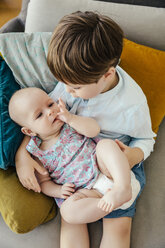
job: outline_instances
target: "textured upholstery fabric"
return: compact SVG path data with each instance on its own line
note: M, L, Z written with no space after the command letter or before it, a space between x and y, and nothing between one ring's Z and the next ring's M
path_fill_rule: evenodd
M160 8L128 4L121 4L111 2L107 2L90 0L75 0L77 1L69 0L64 1L58 0L32 0L29 4L27 13L27 17L25 27L25 32L49 32L53 31L61 17L72 12L79 10L90 10L97 11L101 13L109 16L121 26L124 31L127 38L140 44L146 45L158 49L165 50L165 31L165 8Z
M46 222L55 217L56 213L56 208L54 203L54 199L48 197L43 194L36 193L23 188L18 179L15 172L15 168L10 168L6 171L0 169L0 210L1 214L7 225L11 228L13 232L20 233L25 233L30 231L39 225Z
M165 52L141 45L125 39L124 47L121 59L121 67L131 75L140 86L143 90L147 98L150 110L153 131L157 133L159 126L165 115L165 83L164 85L165 79Z
M8 109L8 105L10 98L14 92L20 88L20 87L16 82L12 73L10 69L6 63L2 58L0 55L0 109L0 168L7 169L8 166L15 166L14 160L15 154L22 140L23 136L23 135L20 130L20 127L11 120L9 116Z

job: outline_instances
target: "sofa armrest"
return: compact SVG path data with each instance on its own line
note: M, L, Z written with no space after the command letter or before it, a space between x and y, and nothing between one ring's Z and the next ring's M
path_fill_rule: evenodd
M23 0L22 3L21 11L20 12L18 16L10 20L0 28L0 33L19 32L24 32L25 27L25 23L26 19L27 11L28 4L30 0Z

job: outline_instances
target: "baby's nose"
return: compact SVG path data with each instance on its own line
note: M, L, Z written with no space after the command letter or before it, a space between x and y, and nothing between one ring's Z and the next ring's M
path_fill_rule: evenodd
M48 109L48 116L52 116L50 115L54 114L54 110L52 109Z

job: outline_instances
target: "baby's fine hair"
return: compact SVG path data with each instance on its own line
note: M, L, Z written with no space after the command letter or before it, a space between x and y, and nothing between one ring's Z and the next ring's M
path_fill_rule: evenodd
M112 66L116 67L119 61L123 47L123 30L113 20L106 16L91 11L81 12L79 11L63 17L55 29L50 42L48 50L47 62L50 69L54 76L60 81L65 83L80 84L87 84L96 83L108 70Z

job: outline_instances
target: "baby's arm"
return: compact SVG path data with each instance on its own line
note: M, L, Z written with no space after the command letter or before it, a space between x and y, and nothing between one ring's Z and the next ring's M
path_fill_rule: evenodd
M49 174L45 175L42 175L36 171L36 176L38 180L41 187L41 191L45 194L51 197L55 197L59 198L66 199L70 196L75 192L75 188L74 190L75 185L71 183L66 183L63 185L59 185L53 182L50 177ZM41 162L36 158L37 163L40 164L40 167L43 167Z
M98 124L95 119L88 117L80 116L72 114L66 109L64 102L60 99L59 100L59 105L60 109L59 118L60 119L71 126L73 128L79 133L85 136L90 137L94 137L98 135L100 131L100 128Z
M37 180L34 172L37 171L38 171L38 173L45 175L49 174L48 173L45 168L40 166L31 156L26 149L26 147L29 141L30 137L26 136L25 136L23 141L18 150L16 154L15 163L16 161L16 169L19 179L23 186L30 190L31 189L35 191L36 192L40 192L41 190L40 186Z

